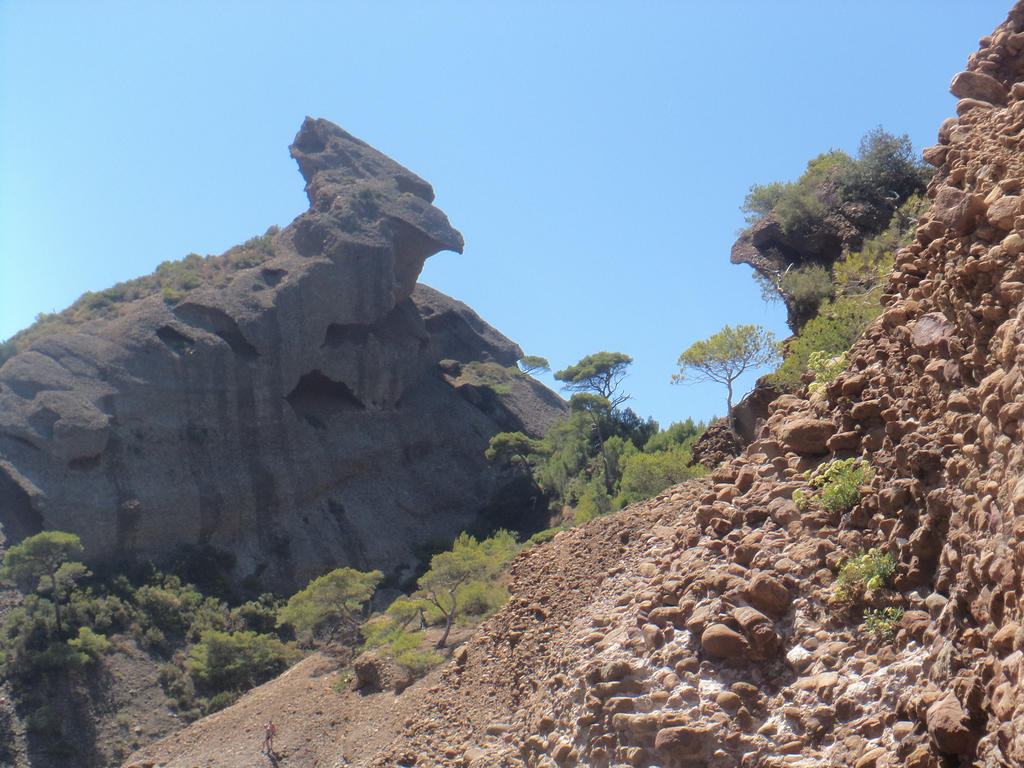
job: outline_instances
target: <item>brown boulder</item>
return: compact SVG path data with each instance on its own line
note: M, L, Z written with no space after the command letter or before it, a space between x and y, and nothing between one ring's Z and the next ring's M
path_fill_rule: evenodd
M1007 100L1007 90L999 81L989 75L975 71L964 71L955 75L951 82L950 89L951 94L961 99L976 99L994 104L1005 105Z
M649 622L661 628L671 625L678 628L682 628L685 624L685 617L681 609L677 606L660 606L651 610L648 616Z
M366 651L354 660L352 665L355 678L352 689L368 692L382 691L386 686L386 681L388 677L387 661L375 651Z
M955 332L955 326L942 313L937 312L924 315L914 322L911 333L914 346L919 350L926 353L932 351L948 351L948 342Z
M710 625L701 635L701 644L706 653L710 656L724 659L741 657L747 652L749 645L747 641L743 636L727 626L719 623Z
M1014 219L1020 210L1021 204L1021 197L1016 195L1008 195L1000 198L991 204L986 213L989 223L1003 230L1009 230L1013 228Z
M938 751L948 754L963 754L969 752L974 744L975 738L969 729L967 716L954 694L950 692L945 697L934 702L928 709L926 715L927 729Z
M787 588L778 580L768 573L759 572L753 578L747 588L746 595L747 599L752 605L761 610L778 615L784 614L788 609L791 602L791 597Z
M973 229L977 216L985 208L982 195L969 194L952 186L943 186L938 192L933 204L932 215L933 219L940 222L960 235L966 234Z
M655 750L658 754L668 756L678 760L698 758L706 752L710 744L710 733L707 729L684 726L662 728L657 734L655 740Z
M834 424L830 421L808 417L799 417L789 421L783 425L780 431L780 439L787 448L797 453L806 454L821 454L827 452L827 441L836 431Z

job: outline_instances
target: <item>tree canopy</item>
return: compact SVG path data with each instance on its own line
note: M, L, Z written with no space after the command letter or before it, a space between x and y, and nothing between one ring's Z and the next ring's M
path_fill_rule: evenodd
M630 356L622 353L602 351L582 358L579 362L555 373L554 378L565 383L564 387L567 391L578 393L593 393L606 398L614 409L629 399L629 395L619 393L618 388L626 374L626 370L633 360Z
M485 457L489 463L510 465L517 460L521 463L526 462L530 454L540 451L540 441L532 439L521 432L501 432L491 438L488 448L485 452Z
M419 590L417 594L439 611L444 616L445 630L435 646L439 648L444 647L454 620L460 609L460 597L464 597L463 588L474 582L493 582L501 571L505 563L520 548L515 539L508 531L499 530L489 539L479 541L464 532L454 542L451 550L434 555L431 560L430 568L418 581Z
M279 611L279 624L292 624L298 632L309 632L315 635L332 635L347 624L355 628L354 615L372 596L383 575L380 571L362 572L349 568L340 568L311 581L307 587L291 597L286 605Z
M542 372L550 370L550 365L547 359L541 356L531 355L522 357L519 361L520 368L525 375L532 375L538 372Z
M34 591L40 589L47 591L53 588L53 580L61 566L71 559L81 556L83 548L77 535L61 531L45 531L26 539L19 544L10 548L4 557L3 564L0 568L0 580L15 584L24 591Z
M678 360L680 371L671 378L677 384L711 381L727 385L727 409L730 426L732 426L732 414L733 382L747 370L776 362L780 356L780 347L772 333L757 325L739 325L734 328L726 325L722 330L705 340L696 342L681 354Z

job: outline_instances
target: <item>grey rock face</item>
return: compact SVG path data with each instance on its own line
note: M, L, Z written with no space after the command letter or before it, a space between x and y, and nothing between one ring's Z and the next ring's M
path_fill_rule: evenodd
M507 480L482 458L490 436L511 426L538 433L565 409L561 399L525 377L508 394L489 399L486 409L448 382L439 361L515 363L522 351L460 303L415 282L426 258L443 249L462 251L463 239L434 206L431 185L331 123L307 118L291 148L306 182L311 208L274 237L272 259L233 273L226 286L197 288L173 305L157 294L126 304L114 319L94 321L45 338L0 367L0 519L9 542L46 528L76 532L94 561L113 557L167 558L184 546L207 545L232 553L234 580L257 576L265 586L292 590L320 572L343 565L398 571L414 562L414 546L429 539L454 535L469 526Z

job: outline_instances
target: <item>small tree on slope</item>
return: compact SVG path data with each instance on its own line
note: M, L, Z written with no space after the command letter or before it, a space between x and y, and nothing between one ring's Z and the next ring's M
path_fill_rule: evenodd
M780 356L780 348L773 333L755 325L740 325L734 328L728 325L707 339L695 343L681 354L678 360L679 372L672 377L672 382L678 384L711 381L725 384L727 388L727 412L730 429L735 431L732 412L733 382L747 370L777 362Z

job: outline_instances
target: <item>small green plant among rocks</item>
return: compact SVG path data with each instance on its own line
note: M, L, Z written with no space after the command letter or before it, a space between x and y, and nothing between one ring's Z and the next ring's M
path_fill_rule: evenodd
M857 555L847 560L841 567L836 580L836 584L833 594L835 599L842 602L861 602L869 592L888 586L895 571L895 563L891 555L873 547L868 552Z
M890 639L895 635L897 627L905 612L902 608L890 606L876 609L869 609L865 611L865 623L866 629L877 637L884 640Z
M848 361L846 352L836 355L823 350L811 353L808 363L808 370L815 375L815 379L808 387L808 393L813 394L835 380L846 367Z
M807 492L796 490L793 495L793 500L800 511L806 511L812 508L819 508L829 512L844 512L854 507L861 499L860 486L870 482L874 475L874 471L864 459L850 458L842 460L834 460L821 465L805 475L811 489Z

